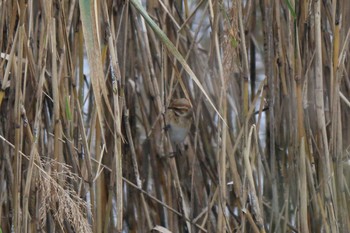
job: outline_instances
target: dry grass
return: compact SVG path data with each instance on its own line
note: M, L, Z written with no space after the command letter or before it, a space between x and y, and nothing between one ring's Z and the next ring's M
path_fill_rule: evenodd
M350 88L348 55L350 35L350 3L345 0L323 1L211 1L178 1L149 0L146 7L137 0L121 1L117 0L95 1L91 6L87 0L39 1L3 0L0 6L0 232L251 232L350 232L349 150ZM172 152L165 129L164 114L171 99L187 97L193 106L193 123L190 133L173 158L166 156Z

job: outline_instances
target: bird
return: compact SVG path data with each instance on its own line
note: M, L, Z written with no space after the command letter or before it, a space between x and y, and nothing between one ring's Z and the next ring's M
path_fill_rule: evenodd
M168 107L165 115L165 119L166 123L165 128L167 130L173 149L176 149L185 139L189 132L191 126L192 120L192 108L191 104L189 100L185 98L179 98L173 100Z

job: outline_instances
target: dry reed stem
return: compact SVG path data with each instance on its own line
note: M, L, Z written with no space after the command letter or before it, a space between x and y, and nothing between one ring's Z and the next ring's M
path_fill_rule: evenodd
M41 161L39 157L35 153L35 149L33 149L33 153L29 156L25 155L23 152L19 151L20 156L32 161L37 172L36 182L33 183L39 191L39 195L43 198L40 204L39 212L41 227L45 224L46 216L48 211L53 211L53 215L62 227L64 225L64 221L67 220L71 223L73 228L80 232L92 232L91 228L86 218L87 213L89 208L87 202L80 198L74 190L71 183L67 182L69 180L74 183L81 179L76 175L70 172L70 168L65 164L59 163L54 160L47 158L46 162ZM50 174L45 171L43 167L52 167L52 166L61 168L59 173L55 171ZM0 135L0 139L4 141L9 146L14 149L15 145L12 144Z
M349 93L350 88L348 52L350 37L350 4L346 0L323 1L273 1L269 0L225 1L152 0L148 1L91 1L79 0L29 1L7 0L0 3L0 181L0 231L5 232L73 231L81 232L201 232L347 232L350 228L348 203L350 199L349 158L350 131L348 121L350 112ZM179 146L181 156L167 159L161 156L171 151L165 129L164 113L173 98L189 98L193 108L193 126L185 141Z

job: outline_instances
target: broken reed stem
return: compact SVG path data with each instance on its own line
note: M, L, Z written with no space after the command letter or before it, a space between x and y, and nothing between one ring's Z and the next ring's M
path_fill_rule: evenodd
M155 228L180 233L185 227L190 231L214 232L229 231L254 232L262 231L346 232L350 229L348 200L347 151L350 143L349 116L349 91L350 87L348 53L350 33L350 4L344 0L328 2L317 1L235 1L225 4L215 1L138 1L95 1L93 6L89 1L48 1L42 4L13 0L0 5L0 128L4 159L0 161L0 179L6 189L1 189L0 201L2 208L0 223L2 232L21 232L78 229L75 220L92 224L86 226L93 232L148 231ZM165 140L163 115L171 99L182 97L190 99L193 109L194 125L181 148L183 156L176 159L178 168L173 164L173 173L160 157ZM66 207L72 200L71 206L79 207L79 200L70 198L68 194L86 199L91 207L91 212L85 209L79 213L65 212L57 207ZM41 165L48 175L41 175L39 157L49 157L58 160ZM80 181L69 178L65 165L80 177ZM41 190L37 189L37 179L47 179ZM136 180L136 185L124 178L131 174ZM39 215L48 221L41 222L31 221ZM28 161L20 157L21 151L30 157ZM49 211L37 208L43 202ZM66 187L71 187L77 194L70 193ZM43 189L52 191L51 198ZM8 141L15 145L13 151ZM55 182L61 186L55 189ZM175 188L179 195L173 195Z

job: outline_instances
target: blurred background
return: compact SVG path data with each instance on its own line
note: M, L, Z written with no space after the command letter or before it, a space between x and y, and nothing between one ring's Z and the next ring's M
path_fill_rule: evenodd
M107 0L103 1L73 0L48 1L28 0L2 0L0 7L0 232L246 232L350 232L349 209L350 81L349 77L350 3L345 0L304 1L240 0L226 1L200 0ZM165 117L172 100L185 97L191 104L191 128L184 141L171 147Z

